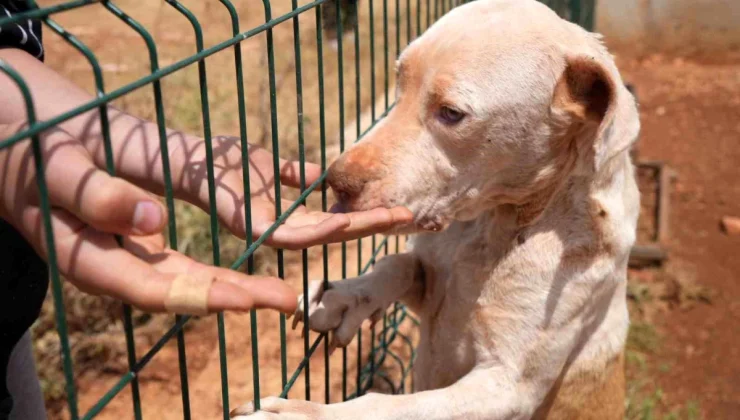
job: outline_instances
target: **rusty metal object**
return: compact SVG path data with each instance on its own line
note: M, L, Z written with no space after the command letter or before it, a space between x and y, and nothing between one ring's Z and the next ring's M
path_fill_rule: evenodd
M669 236L670 199L671 183L678 175L662 161L644 161L642 162L637 162L636 166L640 168L648 168L654 170L657 180L655 221L656 227L653 243L645 245L636 245L631 249L629 264L630 267L641 267L647 265L662 264L668 257L668 252L663 248Z
M668 258L667 252L659 245L635 245L631 250L629 258L629 266L633 268L638 268L660 264Z

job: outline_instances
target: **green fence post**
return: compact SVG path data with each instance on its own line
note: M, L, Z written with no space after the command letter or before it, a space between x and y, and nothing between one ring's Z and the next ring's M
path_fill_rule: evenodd
M305 158L303 108L303 93L301 59L300 29L298 16L294 16L293 21L294 47L295 63L297 116L299 156L300 188L303 193L306 187L305 170ZM308 316L309 299L308 294L308 251L304 248L301 252L303 296L303 305L304 313ZM310 333L308 322L304 322L303 327L304 353L304 358L309 357L310 345ZM304 375L305 385L305 399L311 401L310 378L310 363L306 363ZM292 10L298 9L297 0L292 0ZM317 27L317 32L321 29Z
M318 4L315 11L317 55L318 90L319 102L320 146L320 162L322 173L325 173L327 168L326 149L325 105L324 100L324 82L322 26L322 5ZM324 377L325 381L324 396L324 400L326 404L330 404L330 368L329 339L324 339ZM328 289L329 285L329 276L328 245L324 244L322 248L323 288ZM322 211L326 212L328 207L327 192L327 184L322 181L321 188L321 205Z
M354 30L355 74L355 98L356 130L356 140L360 138L361 134L361 116L362 112L361 95L361 78L360 55L359 20L358 8L356 3L353 8L355 20ZM358 390L361 385L362 347L362 335L360 330L358 334L357 361L356 378L356 386ZM357 245L358 271L362 260L362 240L358 238Z
M218 221L216 207L215 181L212 139L208 93L206 64L204 58L198 61L198 68L204 140L206 147L206 161L209 204L209 209L211 236L214 266L220 266L220 250ZM225 328L223 314L219 312L217 319L221 376L223 415L224 420L228 420L229 416L228 376L226 355ZM176 0L164 0L169 4L189 21L194 31L197 53L201 53L204 48L202 29L198 19L186 8Z
M241 48L241 44L234 44L234 51L237 99L239 115L239 126L242 166L243 186L250 186L249 146L247 135L247 126L246 109ZM260 392L259 359L257 325L257 311L253 308L250 312L250 330L252 366L253 400L256 407L259 408ZM251 246L253 242L253 230L251 218L251 203L246 190L244 199L245 205L245 231L247 247ZM232 22L232 35L236 37L240 32L238 13L230 0L219 0L227 9ZM247 274L254 274L255 270L253 254L247 260Z
M67 400L71 418L75 420L79 418L74 379L74 371L66 319L60 275L58 268L48 191L44 171L44 165L39 135L34 133L31 138L37 186L39 190L40 207L42 212L42 220L47 252L47 258L49 266L49 272L51 279L57 329L59 335L62 355L62 363L65 376ZM0 70L12 79L21 92L25 103L28 124L30 127L36 125L36 119L33 99L30 90L20 74L4 61L0 59Z
M277 99L275 73L274 44L272 27L269 27L266 32L266 44L268 60L269 84L270 98L271 130L273 159L275 206L276 217L282 214L280 183L279 149ZM281 382L285 389L287 383L286 326L286 317L282 312L279 316L280 330L281 356ZM282 249L277 249L278 278L284 279L284 257ZM266 24L272 20L270 0L263 0L263 4ZM285 398L288 395L286 391Z

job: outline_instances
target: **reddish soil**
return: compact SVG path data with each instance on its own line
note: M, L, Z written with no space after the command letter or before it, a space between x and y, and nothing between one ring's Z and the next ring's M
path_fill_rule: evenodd
M656 386L663 388L668 404L683 404L691 399L699 401L703 417L709 419L734 419L740 417L740 270L740 236L725 235L720 228L720 219L725 215L740 216L740 118L740 64L702 64L653 56L639 60L619 60L625 81L634 85L641 105L642 133L638 148L640 160L663 160L678 172L671 199L670 236L666 244L670 254L669 266L672 271L710 289L713 296L710 304L695 305L688 310L672 310L654 318L661 337L661 344L656 358L672 367L656 377Z

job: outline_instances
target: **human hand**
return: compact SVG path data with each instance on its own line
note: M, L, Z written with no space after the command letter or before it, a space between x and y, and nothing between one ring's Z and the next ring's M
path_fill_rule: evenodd
M308 211L305 206L299 206L268 238L266 243L271 246L290 249L299 249L318 244L350 240L376 233L384 233L395 227L411 223L413 216L409 210L399 207L390 209L380 208L367 211L339 214L317 211ZM241 144L237 137L216 137L213 141L217 210L220 220L237 236L244 238L246 230L244 209L245 193L243 185ZM249 187L253 235L255 239L267 231L276 222L274 186L273 155L263 148L250 145L247 153L249 161ZM205 143L182 135L178 143L174 143L176 149L170 153L173 171L173 179L182 180L174 186L180 196L207 211L209 200L205 164ZM300 162L280 159L280 183L288 187L300 188ZM309 186L321 177L321 167L311 163L305 163L305 185ZM289 200L281 200L282 211L294 203Z
M225 310L245 311L252 308L269 307L291 314L297 303L295 293L278 278L245 275L231 270L200 264L177 252L165 249L161 231L166 223L166 214L161 204L146 191L119 178L112 177L97 167L88 153L79 141L60 129L46 131L41 141L45 173L51 208L51 220L59 269L72 283L85 292L112 296L146 311L200 314ZM0 216L15 226L43 257L48 255L30 140L25 140L0 150ZM19 127L0 126L0 139L7 137ZM114 234L123 235L123 247L119 246Z
M405 208L382 209L342 214L311 212L301 205L272 234L266 241L269 246L298 249L322 243L350 240L374 233L382 233L400 225L411 223L412 214ZM157 125L132 116L110 106L107 110L112 148L117 175L149 191L161 194L164 190L165 180L161 156L159 129ZM8 49L0 51L0 59L4 59L22 74L34 97L37 117L44 120L89 102L94 97L23 51ZM233 233L243 239L246 235L244 206L246 194L242 174L242 153L239 139L232 137L215 137L213 141L217 212L221 222ZM202 139L169 129L166 138L173 186L176 196L209 211L209 204L205 143ZM261 147L250 146L248 151L250 172L249 198L252 209L252 226L255 239L267 231L276 222L272 154ZM96 108L61 123L59 127L78 140L98 167L105 167L104 136L99 112ZM24 101L17 88L0 74L0 109L5 110L0 116L0 123L25 120ZM299 188L299 163L280 160L280 180L287 187ZM310 185L321 176L319 165L305 163L306 185ZM280 203L284 211L292 202L284 200Z

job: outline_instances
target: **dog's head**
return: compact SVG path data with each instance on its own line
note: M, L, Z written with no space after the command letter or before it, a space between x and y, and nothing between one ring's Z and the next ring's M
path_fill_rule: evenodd
M469 220L501 204L515 205L521 225L531 224L543 212L556 190L572 175L597 177L609 168L610 159L627 150L636 137L639 126L634 99L624 87L612 59L595 35L561 19L545 6L532 0L482 0L457 8L444 17L404 51L397 63L397 100L393 109L358 143L347 151L330 167L328 181L344 210L361 210L377 207L407 206L414 214L417 228L439 231L452 220Z

